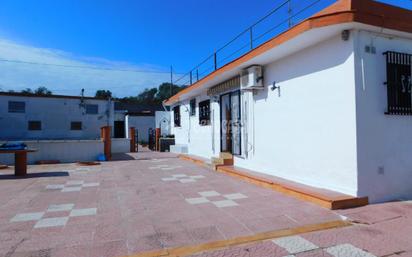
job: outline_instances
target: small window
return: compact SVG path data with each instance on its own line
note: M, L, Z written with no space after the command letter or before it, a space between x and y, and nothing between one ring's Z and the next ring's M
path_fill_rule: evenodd
M25 102L17 101L9 101L8 104L8 111L11 113L25 113Z
M191 101L190 99L190 116L195 116L196 114L196 99L192 99Z
M87 104L86 107L86 114L98 114L98 105L94 104Z
M71 122L71 130L82 130L82 122L74 121L76 122Z
M173 108L174 116L174 126L176 127L180 127L181 125L180 109L180 106L178 105Z
M34 131L38 131L42 129L41 121L28 121L28 130Z
M199 105L199 124L203 126L208 125L210 125L210 100L205 100L207 101L200 102Z
M388 105L387 114L398 115L412 115L412 86L411 75L412 55L410 54L394 52L386 52L387 76L387 101Z

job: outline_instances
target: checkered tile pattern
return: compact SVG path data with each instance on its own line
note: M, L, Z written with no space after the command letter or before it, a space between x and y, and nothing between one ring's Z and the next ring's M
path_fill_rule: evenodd
M57 184L47 185L46 188L48 190L60 190L60 191L65 193L68 192L78 192L82 190L84 188L92 187L96 187L100 185L99 183L93 182L85 183L84 181L80 180L72 180L68 181L64 184Z
M150 162L155 163L163 162L167 162L169 160L167 159L151 159Z
M285 249L290 255L286 257L291 257L305 253L311 256L311 253L315 253L315 251L321 250L325 254L320 256L348 257L376 257L376 256L363 250L356 247L350 244L341 244L334 246L326 248L321 248L318 246L300 236L291 236L272 240L272 242L278 246ZM316 256L320 254L317 252Z
M164 165L160 164L155 166L149 167L150 170L165 170L163 171L170 170L174 170L178 168L182 168L182 166L174 165Z
M92 170L90 168L82 167L81 168L77 168L73 170L69 170L68 172L87 172Z
M190 204L194 204L192 205L198 204L211 203L217 207L220 208L237 206L239 205L235 200L243 199L248 198L248 197L240 193L227 194L223 194L223 195L218 192L214 191L203 191L205 192L201 192L197 193L202 197L194 198L188 198L184 200ZM211 200L211 198L216 199L216 198L220 198L221 199L215 200Z
M185 174L175 174L170 177L162 178L162 181L168 182L173 181L177 181L181 183L190 183L197 182L197 180L205 178L204 176L200 175L189 176Z
M58 205L53 204L48 206L47 210L41 212L25 213L21 213L14 216L9 222L21 222L36 221L34 228L38 228L57 227L65 226L71 217L75 217L95 215L97 214L97 208L88 208L76 209L74 204L56 204ZM52 213L55 212L60 212L65 214L58 217L48 217L50 218L45 217L47 213Z

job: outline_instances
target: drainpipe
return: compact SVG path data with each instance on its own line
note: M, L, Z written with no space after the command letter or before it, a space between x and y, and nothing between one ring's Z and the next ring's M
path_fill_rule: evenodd
M125 134L126 138L130 139L128 138L130 138L129 135L129 114L126 113L125 118Z

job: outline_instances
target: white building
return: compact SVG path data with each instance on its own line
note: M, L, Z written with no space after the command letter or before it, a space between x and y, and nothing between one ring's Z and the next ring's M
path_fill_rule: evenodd
M133 126L136 130L139 144L141 142L147 143L149 140L149 131L157 128L156 115L160 118L162 116L162 112L158 112L163 109L163 107L154 105L144 105L140 104L119 102L115 102L115 109L114 132L114 138L129 138L129 129Z
M105 100L89 97L67 96L56 95L44 96L32 95L17 93L10 93L0 92L0 141L23 140L80 139L96 139L100 138L100 128L104 126L113 126L114 114L114 107L112 100Z
M412 11L368 0L341 0L322 11L217 70L171 98L165 103L173 108L172 131L178 144L187 146L189 154L209 158L218 156L222 152L231 152L234 156L234 165L313 186L332 190L359 197L368 196L371 202L384 201L412 197L412 111L411 96L412 32ZM259 72L262 67L262 80ZM249 86L257 86L253 90Z

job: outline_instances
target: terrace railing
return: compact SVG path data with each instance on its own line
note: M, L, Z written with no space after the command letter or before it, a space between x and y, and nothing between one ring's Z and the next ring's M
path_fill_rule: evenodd
M282 33L312 15L326 6L336 2L336 0L285 0L266 15L250 26L214 52L189 71L174 80L172 75L171 83L178 85L191 85L221 67L252 50L258 47L270 39Z

